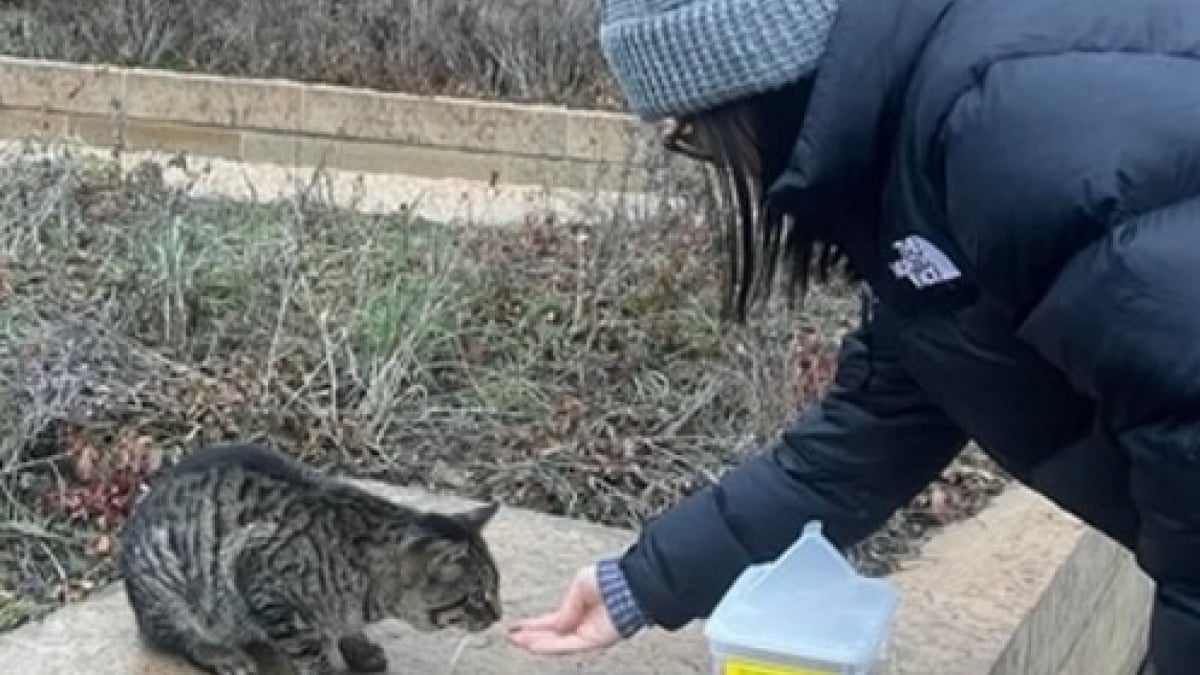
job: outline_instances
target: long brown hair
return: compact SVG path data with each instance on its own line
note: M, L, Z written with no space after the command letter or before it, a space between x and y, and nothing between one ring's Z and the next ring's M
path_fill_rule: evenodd
M811 78L806 78L787 87L744 99L678 121L667 137L667 148L707 163L714 169L722 203L723 231L729 257L724 302L725 313L744 323L752 304L769 299L781 257L790 268L786 288L789 305L806 295L813 272L822 281L843 257L826 228L819 222L795 223L793 215L772 204L766 197L767 190L785 171L798 138L811 91Z

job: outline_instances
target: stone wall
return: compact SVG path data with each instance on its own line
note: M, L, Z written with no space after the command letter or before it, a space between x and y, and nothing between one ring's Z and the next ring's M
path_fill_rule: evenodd
M976 517L946 527L923 547L920 557L894 576L903 592L892 657L885 675L1136 675L1145 652L1153 586L1130 554L1108 538L1065 513L1048 500L1018 485L1012 485Z
M662 155L652 130L626 115L557 107L431 97L277 80L239 79L196 74L0 57L0 137L17 138L32 135L70 138L92 146L169 151L252 162L302 166L322 165L346 170L440 178L460 178L496 184L531 185L573 189L631 190L648 184Z

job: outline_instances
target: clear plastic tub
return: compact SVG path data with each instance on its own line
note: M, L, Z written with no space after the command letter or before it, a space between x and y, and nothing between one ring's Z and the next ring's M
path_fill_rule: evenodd
M809 522L796 542L775 561L747 568L729 589L705 625L715 675L876 675L882 666L899 595L890 581L860 576L838 550L823 536L819 522Z

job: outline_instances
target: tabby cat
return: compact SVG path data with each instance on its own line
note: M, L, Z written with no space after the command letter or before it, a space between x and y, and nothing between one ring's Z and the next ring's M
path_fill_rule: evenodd
M361 673L386 671L385 652L362 633L365 626L391 615L424 632L455 627L478 633L501 619L498 570L481 532L497 511L495 503L453 515L424 512L388 501L359 488L327 478L279 452L255 445L217 445L195 452L159 477L135 508L123 531L120 560L128 597L144 640L154 648L180 656L217 675L255 675L259 669L247 650L264 644L288 659L298 675L332 675L331 648L335 643L348 667Z

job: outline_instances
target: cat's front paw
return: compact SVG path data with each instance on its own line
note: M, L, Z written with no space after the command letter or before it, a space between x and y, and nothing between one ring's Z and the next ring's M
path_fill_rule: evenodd
M339 649L348 668L353 671L364 673L378 673L385 672L388 666L387 659L384 649L379 645L372 642L363 635L351 635L338 640Z

